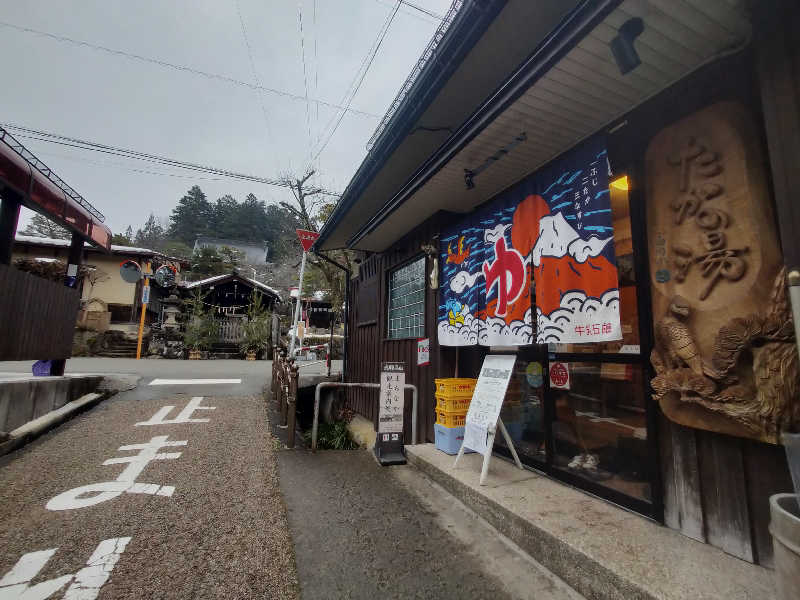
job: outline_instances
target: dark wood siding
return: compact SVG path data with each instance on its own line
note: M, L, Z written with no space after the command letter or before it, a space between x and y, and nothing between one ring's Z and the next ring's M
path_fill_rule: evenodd
M436 332L438 301L438 290L430 289L430 273L433 266L433 256L426 256L426 274L425 337L430 338L431 365L417 367L417 339L387 340L387 306L388 278L391 271L409 261L423 256L422 245L432 244L438 249L439 216L434 216L404 238L385 253L373 255L362 263L358 277L351 280L350 297L357 299L373 293L377 299L377 311L374 319L361 319L365 314L356 307L350 312L349 369L347 381L378 382L380 363L386 361L400 361L406 363L406 382L417 386L419 395L417 439L421 442L433 441L435 416L434 378L454 376L455 349L439 348ZM377 391L350 390L347 395L350 408L377 423ZM407 444L411 442L411 404L410 394L406 396L406 421L405 436Z
M65 359L71 356L73 336L80 299L78 290L26 273L5 265L0 265L0 329L0 360L12 360Z
M770 567L773 563L772 543L768 528L770 518L768 500L771 494L793 491L784 448L715 433L687 428L671 422L662 416L659 429L664 490L664 517L666 525L702 542L706 542L742 559Z

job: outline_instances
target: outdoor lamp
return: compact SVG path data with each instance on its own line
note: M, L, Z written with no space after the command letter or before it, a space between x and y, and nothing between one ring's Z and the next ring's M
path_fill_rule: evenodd
M641 64L641 60L634 46L634 40L644 31L644 25L643 20L639 17L635 17L626 21L620 26L618 35L611 40L610 45L611 50L618 67L623 76Z

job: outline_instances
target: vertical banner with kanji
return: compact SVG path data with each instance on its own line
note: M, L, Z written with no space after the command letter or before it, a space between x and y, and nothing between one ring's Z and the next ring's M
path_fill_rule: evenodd
M405 363L386 362L382 364L380 383L378 434L398 434L402 436L403 426L404 390L405 382ZM392 441L388 437L385 441Z

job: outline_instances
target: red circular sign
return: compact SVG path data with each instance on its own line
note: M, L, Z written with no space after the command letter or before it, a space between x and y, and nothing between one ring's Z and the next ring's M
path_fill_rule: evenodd
M567 384L569 376L566 366L562 363L553 363L550 368L550 378L551 384L555 387L563 387Z

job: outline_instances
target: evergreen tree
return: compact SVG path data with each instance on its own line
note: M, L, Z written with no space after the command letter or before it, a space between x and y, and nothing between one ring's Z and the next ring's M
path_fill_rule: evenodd
M174 208L170 217L169 233L172 238L181 241L192 248L198 236L209 234L211 226L213 222L214 212L213 208L200 188L195 185L179 200L178 205Z
M134 242L137 246L157 250L161 248L166 241L166 232L156 218L153 213L151 213L142 229L137 230Z
M19 233L23 235L46 238L57 239L65 239L70 240L73 234L68 230L60 226L43 215L35 213L27 227Z

